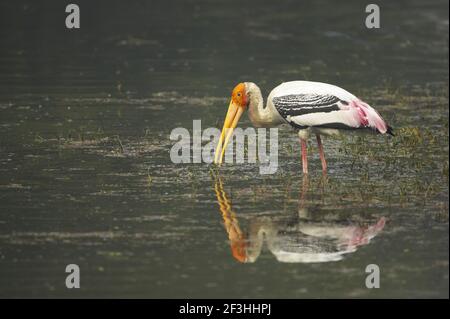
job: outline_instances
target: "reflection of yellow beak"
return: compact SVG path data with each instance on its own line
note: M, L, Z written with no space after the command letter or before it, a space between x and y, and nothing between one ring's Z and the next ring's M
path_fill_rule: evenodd
M237 124L244 111L244 108L237 105L231 100L224 123L219 142L216 149L214 163L220 165L223 160L226 148L232 135L233 131Z
M219 175L218 177L217 175L215 183L215 191L224 223L225 228L229 237L232 254L236 260L243 263L248 262L247 253L247 245L245 236L240 228L238 220L225 191L224 191L222 182Z

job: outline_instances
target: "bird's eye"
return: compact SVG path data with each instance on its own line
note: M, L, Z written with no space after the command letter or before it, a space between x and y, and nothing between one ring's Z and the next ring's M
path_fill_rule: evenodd
M241 93L239 93L236 95L240 97L241 95Z

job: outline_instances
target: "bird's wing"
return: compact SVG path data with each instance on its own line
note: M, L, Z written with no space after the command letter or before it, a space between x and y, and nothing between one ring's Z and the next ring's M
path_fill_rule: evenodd
M295 127L300 128L311 126L316 126L324 124L323 116L329 113L345 109L345 107L350 102L342 100L335 95L327 94L311 94L305 93L303 94L291 94L273 97L272 102L275 107L282 117L290 124ZM305 115L316 115L312 117L313 121L302 121Z
M302 129L309 127L316 127L338 129L371 129L381 133L386 133L393 134L390 128L374 108L358 99L346 100L331 94L303 93L305 94L291 94L272 97L273 105L284 119L295 128Z
M290 116L304 115L304 114L320 112L328 112L338 110L340 109L337 103L341 102L340 99L335 96L331 95L307 94L291 94L289 95L279 96L273 98L273 103L276 108L283 117Z
M286 121L294 127L301 129L309 127L318 127L340 129L352 129L369 128L382 133L392 133L390 128L376 110L349 92L339 87L325 83L305 81L293 81L283 83L273 89L269 96L269 101Z

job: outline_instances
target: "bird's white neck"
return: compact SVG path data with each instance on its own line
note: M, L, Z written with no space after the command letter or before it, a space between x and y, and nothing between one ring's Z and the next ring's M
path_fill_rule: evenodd
M246 87L247 93L250 99L248 109L249 118L255 127L262 127L273 126L275 119L275 115L272 110L268 107L264 107L264 102L260 88L254 83L250 82L246 82Z

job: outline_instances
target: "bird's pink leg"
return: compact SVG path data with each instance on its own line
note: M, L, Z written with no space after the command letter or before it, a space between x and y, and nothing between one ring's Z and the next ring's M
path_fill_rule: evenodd
M303 209L305 205L306 194L307 194L309 186L309 182L308 175L305 175L303 178L302 182L302 186L300 194L299 207L299 209Z
M322 169L324 176L327 172L327 164L325 158L325 156L323 150L323 146L321 140L321 138L319 134L316 134L317 141L319 149L319 153L322 165Z
M302 158L302 162L303 172L304 174L308 174L308 170L307 153L307 143L305 139L301 139L301 144Z

